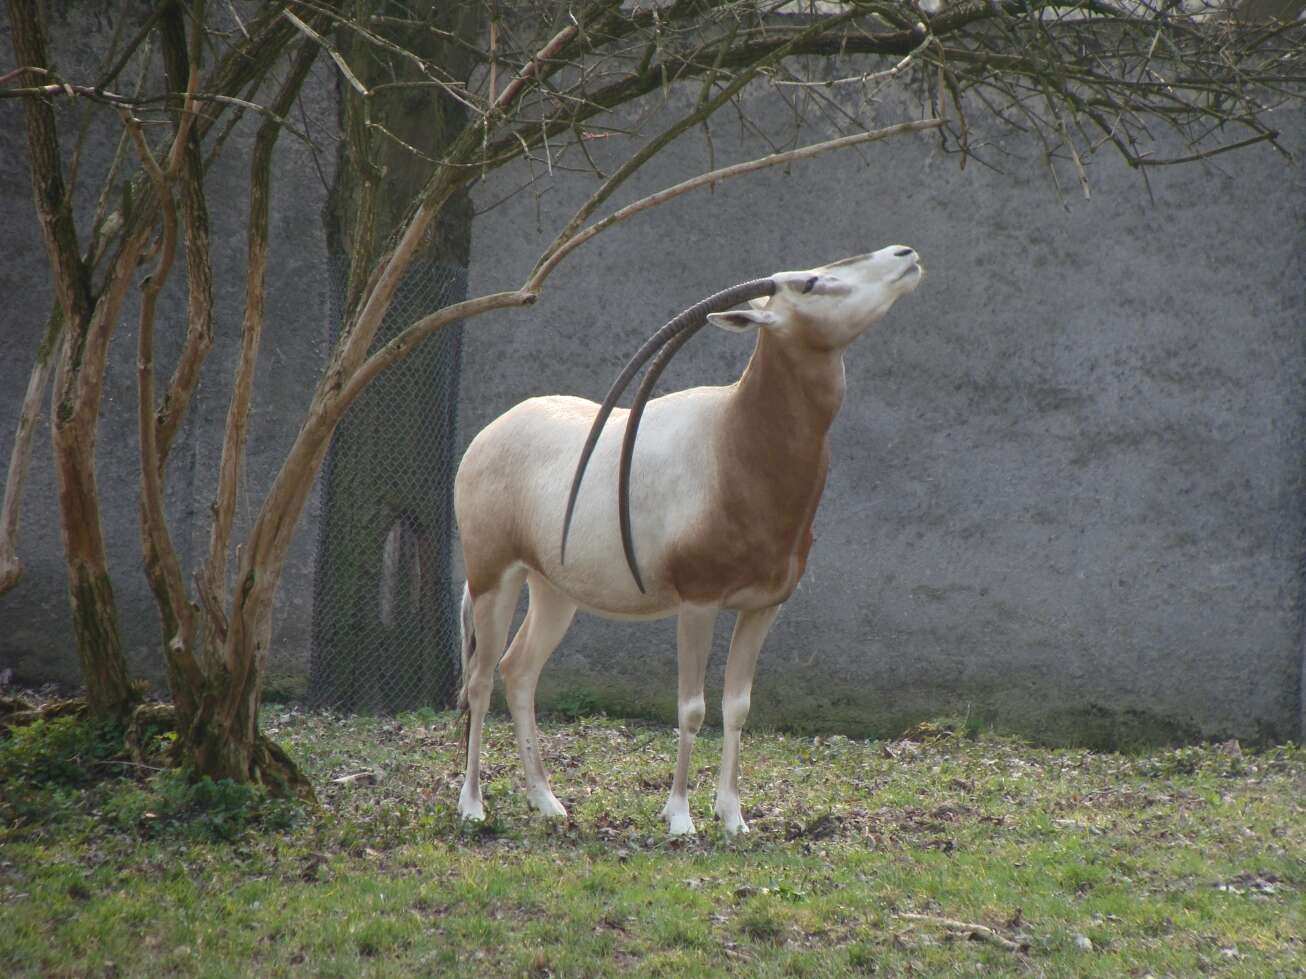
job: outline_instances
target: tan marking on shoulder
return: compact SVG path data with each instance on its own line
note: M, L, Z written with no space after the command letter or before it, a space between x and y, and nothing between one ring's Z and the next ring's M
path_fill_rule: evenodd
M789 597L803 574L813 539L812 526L825 483L830 455L828 432L842 396L842 366L837 357L761 332L754 355L731 400L719 438L716 480L711 508L700 527L685 536L669 554L666 572L684 602L731 605L732 598L756 605L778 604Z

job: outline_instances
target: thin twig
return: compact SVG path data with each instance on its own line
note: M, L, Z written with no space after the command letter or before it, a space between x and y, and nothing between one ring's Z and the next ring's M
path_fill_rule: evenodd
M251 101L233 96L197 92L193 94L194 101L205 102L212 102L237 106L243 109L253 110L266 118L270 118L294 136L310 146L314 145L311 135L294 127L283 115L276 113L270 108Z
M94 87L97 92L115 80L118 75L126 65L139 46L149 35L154 28L159 18L175 0L159 0L136 34L126 47L118 59L101 77Z
M427 83L412 83L392 82L372 87L369 91L374 94L381 89L417 84L428 84L442 89L452 98L478 114L484 109L470 100L466 92L458 90L465 89L465 84L451 78L447 81L436 77L433 70L448 74L443 68L426 60L414 52L367 29L354 20L325 7L306 3L310 8L344 29L352 31L372 45L383 49L414 64L427 78Z
M1274 142L1280 134L1273 129L1242 140L1215 147L1211 149L1181 157L1154 159L1142 156L1135 156L1129 161L1134 165L1141 167L1169 166L1198 161L1258 143L1267 141Z
M363 126L367 129L376 130L411 154L432 165L439 166L442 161L436 159L425 153L404 140L381 123L368 119L363 122Z
M917 55L924 49L936 41L932 34L926 34L925 39L916 47L890 68L877 72L826 80L773 80L772 84L779 86L825 88L854 83L863 85L892 80L911 66Z
M97 759L92 761L92 765L103 766L117 766L137 768L157 772L161 772L169 769L138 762L110 759Z
M367 88L357 77L350 68L346 60L335 46L294 14L287 9L283 11L283 16L299 30L326 50L351 86L363 97L367 98L370 94Z
M31 73L46 77L51 77L53 73L48 69L42 67L26 66L21 66L13 69L0 76L0 85L6 84L20 75L26 73Z
M810 158L830 151L907 133L935 129L943 125L942 119L929 119L899 124L881 129L837 138L722 168L694 177L632 203L572 236L546 259L523 287L525 291L537 291L543 280L563 257L608 227L625 220L644 210L661 204L703 186L770 167Z
M233 18L236 22L238 27L247 40L251 37L237 11L232 0L225 0Z
M526 85L540 70L543 64L554 57L578 32L579 28L574 23L562 30L549 41L514 78L498 97L492 101L492 112L501 112L513 102Z
M17 98L44 97L64 95L71 97L79 96L107 104L119 104L132 106L142 104L142 100L137 99L117 93L93 88L89 86L61 81L40 86L0 89L0 98ZM37 69L25 68L20 71L33 71ZM47 76L52 76L53 72L46 72Z

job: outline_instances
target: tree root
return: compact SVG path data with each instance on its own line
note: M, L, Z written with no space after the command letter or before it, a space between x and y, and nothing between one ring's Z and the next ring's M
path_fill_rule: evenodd
M163 753L163 757L149 751L150 740L163 733L176 732L176 712L173 704L159 703L146 703L138 706L133 710L124 735L124 745L134 763L145 765L157 760L169 767L176 767L180 738L173 741L171 747Z
M186 733L177 730L177 715L174 705L169 703L142 703L132 709L123 734L123 752L134 764L146 767L178 767L185 764L190 754ZM277 744L259 733L251 755L250 768L245 780L260 783L274 796L293 797L310 804L317 804L316 796L311 783L285 751ZM7 736L10 730L42 720L68 716L84 717L89 707L83 699L58 700L39 706L17 697L0 697L0 737ZM177 736L163 752L159 751L158 735L174 731Z
M246 779L262 785L274 796L295 798L316 805L316 796L311 783L285 751L277 744L259 733L252 755ZM177 719L174 705L166 703L143 704L134 711L124 739L126 746L134 761L145 763L149 757L149 740L162 732L176 731ZM172 768L184 765L191 754L184 732L177 731L177 736L163 761Z
M317 799L311 783L285 751L279 745L260 734L253 753L252 766L254 779L264 786L274 795L296 798L303 802L316 805Z

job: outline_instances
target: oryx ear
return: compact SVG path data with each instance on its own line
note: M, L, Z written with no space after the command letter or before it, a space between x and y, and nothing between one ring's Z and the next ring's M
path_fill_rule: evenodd
M715 326L735 332L741 332L758 327L771 326L778 322L778 317L773 313L766 310L750 309L742 309L723 312L709 313L707 318Z
M810 272L788 272L774 278L782 285L801 295L824 296L837 296L846 295L851 292L851 288L847 283L833 275Z

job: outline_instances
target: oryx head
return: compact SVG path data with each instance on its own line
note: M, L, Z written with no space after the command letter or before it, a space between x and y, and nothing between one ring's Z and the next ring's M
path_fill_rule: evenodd
M844 259L810 270L781 272L768 277L776 286L774 294L751 299L748 309L711 313L706 318L716 326L738 331L762 327L817 349L842 349L884 316L897 299L913 291L925 275L917 253L908 246L892 245L868 254Z

